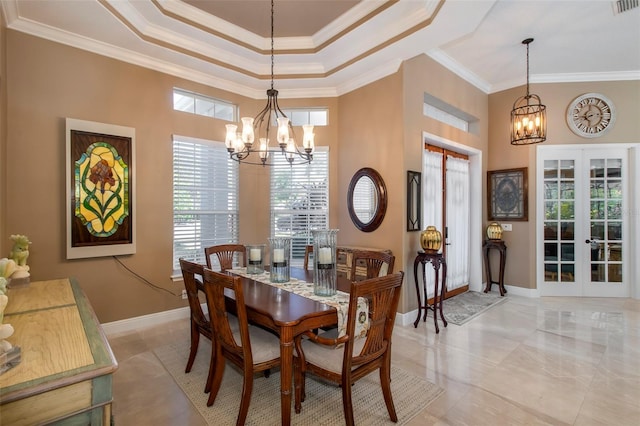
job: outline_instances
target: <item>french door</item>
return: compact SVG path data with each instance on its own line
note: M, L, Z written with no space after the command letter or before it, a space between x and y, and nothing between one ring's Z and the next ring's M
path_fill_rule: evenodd
M539 191L538 215L538 286L542 296L626 297L630 295L627 263L630 241L626 238L628 228L627 201L629 192L628 175L628 151L623 148L578 148L574 149L539 149L538 154L538 168L537 179Z
M467 291L469 287L470 271L469 259L470 255L470 194L469 161L468 156L438 147L426 144L423 159L423 224L428 225L434 225L442 234L444 242L442 249L447 263L446 298ZM432 297L433 285L428 282L428 296ZM427 276L428 281L434 278Z

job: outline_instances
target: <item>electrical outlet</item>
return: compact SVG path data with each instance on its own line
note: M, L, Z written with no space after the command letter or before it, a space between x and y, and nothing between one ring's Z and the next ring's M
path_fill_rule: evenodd
M512 231L512 224L508 223L507 224L503 223L504 224L501 224L503 231Z
M183 289L181 294L181 298L183 299L187 299L188 295L187 297L187 291L184 289Z

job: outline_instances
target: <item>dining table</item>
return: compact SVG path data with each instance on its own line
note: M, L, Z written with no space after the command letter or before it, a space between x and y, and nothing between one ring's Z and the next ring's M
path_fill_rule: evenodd
M283 289L257 280L246 274L235 274L241 277L248 320L250 323L270 329L279 336L281 364L280 368L281 392L281 425L291 425L291 418L294 338L307 330L338 325L338 315L335 307ZM290 268L290 277L313 284L313 271L300 268ZM337 282L338 290L349 293L351 282L346 278L338 277ZM233 298L232 293L226 293L228 297ZM228 270L227 273L234 274L234 270Z

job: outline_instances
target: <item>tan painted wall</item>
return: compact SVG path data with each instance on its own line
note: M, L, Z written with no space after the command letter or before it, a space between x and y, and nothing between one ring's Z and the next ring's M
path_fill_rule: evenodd
M177 134L206 139L223 139L225 122L218 120L172 111L172 87L179 87L238 103L243 115L255 115L264 105L264 100L254 100L34 37L8 30L6 34L7 52L7 137L1 148L6 151L2 164L7 173L6 197L10 205L2 222L6 231L0 237L1 252L8 254L10 233L25 233L32 242L29 260L32 280L37 280L75 276L87 294L101 322L108 322L185 306L187 302L164 291L151 288L128 272L111 257L66 261L65 256L65 117L132 127L136 129L137 231L137 254L120 258L127 266L155 285L176 295L182 290L182 281L171 281L172 237L172 135ZM240 169L240 243L265 242L269 231L268 193L269 177L267 168L246 166ZM337 122L336 99L281 101L281 107L300 105L330 107L330 122ZM331 144L332 155L336 153L337 130L331 125L323 129L316 129L316 139L320 145Z
M546 106L548 123L546 145L621 143L640 143L640 81L620 81L616 82L596 82L549 84L532 84L529 91L538 95ZM514 101L526 93L525 86L489 95L489 149L488 170L528 167L529 185L529 220L525 222L512 222L514 231L503 233L503 238L508 247L509 254L505 277L505 284L528 288L536 288L535 263L535 225L536 217L535 146L511 146L509 139L509 117ZM574 98L588 92L602 93L612 100L618 112L617 119L613 128L603 136L590 139L577 136L567 126L565 118L567 107Z

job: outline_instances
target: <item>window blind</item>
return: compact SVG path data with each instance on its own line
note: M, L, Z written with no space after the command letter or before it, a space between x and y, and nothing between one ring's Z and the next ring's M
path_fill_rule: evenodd
M174 136L173 147L173 205L174 209L173 230L173 269L176 274L180 274L179 258L183 258L205 264L204 247L220 244L234 243L238 242L238 163L229 159L224 143L207 141L181 136Z
M312 163L303 165L290 165L283 156L277 155L272 158L270 202L271 218L271 237L288 237L292 238L291 256L293 265L300 267L303 263L305 246L312 243L312 235L311 230L328 228L329 222L329 153L327 147L317 147L314 153Z

